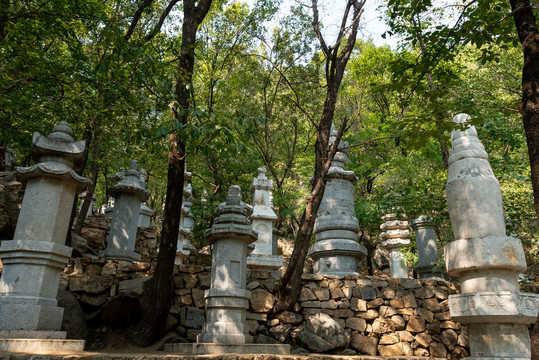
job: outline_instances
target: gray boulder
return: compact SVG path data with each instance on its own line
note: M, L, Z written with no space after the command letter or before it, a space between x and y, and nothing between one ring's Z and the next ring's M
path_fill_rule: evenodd
M350 342L350 336L346 333L345 329L329 316L323 313L306 316L305 322L299 327L291 332L290 334L293 339L310 350L319 353L325 352L339 348L343 348L348 346Z
M80 304L73 294L66 290L60 289L59 288L57 296L58 306L64 308L64 313L62 323L61 330L67 332L66 339L86 339L88 334L87 327L83 311Z

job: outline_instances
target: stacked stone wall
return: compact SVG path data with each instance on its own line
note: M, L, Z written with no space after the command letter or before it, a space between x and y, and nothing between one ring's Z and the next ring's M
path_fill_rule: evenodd
M458 291L454 284L443 281L403 279L379 277L347 276L341 279L309 274L303 276L300 299L293 310L275 316L271 314L278 282L277 272L251 271L248 275L247 288L252 294L247 319L251 333L259 343L289 343L296 347L298 352L306 352L351 355L397 355L435 357L458 359L468 354L467 333L464 327L450 320L447 302L448 295ZM130 263L121 261L81 258L73 259L62 276L61 287L72 292L81 304L88 320L90 331L103 331L104 326L114 327L128 324L135 320L137 305L128 299L138 299L142 291L142 285L154 272L149 263ZM188 265L175 266L173 277L175 298L166 326L168 341L195 342L204 322L204 291L210 287L210 254L199 254L190 257Z

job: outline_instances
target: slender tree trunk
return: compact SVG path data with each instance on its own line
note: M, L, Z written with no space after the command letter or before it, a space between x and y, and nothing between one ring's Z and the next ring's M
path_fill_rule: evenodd
M522 116L523 124L526 136L528 149L534 198L534 206L539 227L539 33L535 17L529 0L510 0L515 24L524 55L524 62L522 74L522 98L519 109ZM531 335L531 359L539 359L539 315Z
M89 177L89 181L86 192L86 196L83 201L77 219L74 230L75 234L81 235L86 215L90 206L95 189L97 181L98 171L98 161L100 150L100 143L99 138L97 132L93 138L93 144L92 161L90 173Z
M5 142L4 141L0 141L0 171L5 171L6 167L5 160L5 156L7 147Z
M536 216L539 220L539 33L535 17L529 0L510 0L514 20L523 51L524 57L524 62L522 74L522 100L520 104L520 112L522 116L527 142L531 171L532 184L534 196L534 204Z
M177 246L177 241L181 211L183 191L185 163L185 142L172 132L169 137L169 149L167 183L167 191L163 216L161 236L156 268L152 279L145 283L141 303L142 316L140 321L130 333L129 341L133 344L146 347L163 334L164 326L166 318L169 313L173 298L172 274ZM177 104L173 109L173 118L178 122L186 125L189 118L192 80L195 59L194 54L197 30L209 10L212 0L199 0L197 6L195 0L183 0L184 14L182 30L182 42L179 59L179 66L175 89Z
M315 145L315 172L312 189L306 200L306 206L291 257L285 273L279 284L277 295L277 301L273 311L280 312L292 309L299 297L304 264L308 250L315 220L324 192L327 172L336 153L342 135L346 126L346 118L331 149L328 148L331 125L333 121L338 92L348 60L355 44L359 22L359 18L362 12L364 1L350 0L345 10L342 23L346 24L351 8L353 12L351 26L348 30L345 26L341 26L335 45L328 47L319 28L317 0L312 0L313 18L313 28L317 35L323 52L326 58L326 76L327 88L326 97L320 121L317 127L317 139ZM339 46L347 35L346 43L343 47Z
M89 154L89 150L90 146L93 136L93 119L86 124L84 140L86 145L84 151L84 156L83 161L79 169L75 169L77 173L82 176L88 160ZM67 233L65 244L67 246L71 246L71 230L77 213L77 209L78 195L76 195L73 201L72 208L69 225L69 229L71 229Z

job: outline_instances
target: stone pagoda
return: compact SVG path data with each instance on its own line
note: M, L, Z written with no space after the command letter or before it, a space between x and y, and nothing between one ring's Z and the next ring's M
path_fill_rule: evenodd
M446 193L449 213L455 240L445 246L446 267L449 274L460 278L461 294L449 296L449 308L452 319L467 325L468 329L471 356L467 359L530 359L531 349L528 326L536 320L539 308L539 295L520 293L516 274L523 273L526 269L525 255L520 240L506 235L505 219L500 185L491 168L486 151L478 138L476 128L471 126L464 130L454 130L451 135L452 145L449 159L448 180L446 186ZM464 124L471 118L465 114L459 114L452 120L457 123Z
M181 211L177 245L177 250L175 260L175 265L180 265L184 263L184 261L189 255L196 254L197 250L191 242L193 234L194 223L191 212L191 209L194 199L192 194L193 190L192 186L189 182L193 176L190 172L184 171L184 182Z
M106 259L132 261L141 261L141 255L135 252L135 247L139 215L140 204L148 198L149 194L140 184L136 160L132 160L130 164L130 168L126 173L125 177L117 184L109 189L109 195L115 198L115 202L111 224L109 238L106 249L101 252L100 256Z
M74 142L72 129L63 120L55 127L50 135L46 137L36 132L33 136L32 153L36 165L17 169L19 180L27 184L13 241L3 241L0 250L4 268L0 280L0 351L81 351L84 347L84 340L65 340L67 333L61 330L64 309L57 306L57 295L61 273L70 259L72 249L64 245L69 227L70 213L75 196L86 188L88 180L78 175L75 170L82 165L85 141Z
M412 229L414 230L416 242L418 258L418 263L412 267L416 273L417 273L420 279L441 279L442 277L440 271L436 269L439 257L435 230L431 220L424 215L423 215L412 222Z
M138 225L139 227L148 228L150 225L151 216L153 215L153 211L148 207L146 202L144 201L143 201L140 206L139 213L139 218ZM147 189L146 176L146 171L142 168L139 175L139 182L142 188Z
M390 270L390 276L394 278L408 278L409 276L406 260L401 250L402 247L410 246L410 227L406 215L395 213L385 214L382 218L383 224L379 227L383 231L380 235L382 241L381 246L388 250L389 254Z
M254 338L249 333L249 328L246 318L251 293L246 288L246 280L248 247L253 248L252 244L257 238L256 233L251 229L251 225L247 217L247 205L241 201L241 191L240 186L230 186L226 202L219 205L218 210L219 217L215 219L212 227L206 230L206 237L211 245L212 253L211 286L205 293L206 307L206 320L201 333L198 337L196 344L165 344L165 351L198 354L244 353L259 354L289 354L289 345L273 344L252 344Z
M86 215L86 217L93 215L93 205L96 200L97 200L97 195L96 197L95 192L92 196ZM81 211L83 203L87 195L87 192L85 191L79 195L80 201L79 212Z
M271 203L271 190L273 186L272 180L266 178L266 170L263 166L257 169L258 176L254 178L251 186L251 190L253 194L253 210L250 218L252 229L258 233L257 241L254 243L255 248L247 259L247 265L249 269L270 270L268 271L278 270L283 264L283 257L277 254L277 243L273 236L273 226L277 218Z
M367 249L358 242L359 222L355 216L354 197L354 186L358 180L353 171L343 170L348 160L348 142L341 141L330 168L327 174L327 181L323 197L317 215L314 226L315 244L310 247L308 254L314 261L314 273L338 275L359 275L358 268L361 258L366 256ZM338 134L332 124L330 136L330 144L334 143Z

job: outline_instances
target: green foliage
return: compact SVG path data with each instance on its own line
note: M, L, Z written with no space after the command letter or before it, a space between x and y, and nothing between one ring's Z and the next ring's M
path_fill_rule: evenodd
M199 31L189 122L186 126L175 121L172 115L182 19L172 13L163 28L150 42L142 40L159 18L163 4L159 2L145 10L130 42L123 39L138 2L56 0L40 4L11 3L8 13L25 15L0 24L0 137L23 158L30 153L32 131L48 133L59 120L69 121L80 139L88 131L101 139L97 193L97 206L107 203L106 191L119 168L126 167L132 157L149 173L150 206L155 212L155 221L159 224L166 187L168 136L172 131L187 143L187 169L193 173L195 242L204 246L203 231L214 221L216 205L224 200L228 186L238 183L244 191L243 201L251 203L249 188L258 166L265 166L274 184L274 205L280 217L277 226L280 234L293 238L314 171L314 120L319 115L325 99L324 58L318 51L309 10L295 5L286 16L279 16L280 1L260 0L252 8L239 1L217 1ZM396 206L403 208L411 220L422 214L434 218L441 245L453 238L447 212L444 189L447 176L439 146L449 146L450 131L456 126L449 120L460 111L471 115L502 189L509 230L524 241L531 255L538 254L526 143L519 117L521 54L510 21L500 16L508 9L505 2L474 1L467 7L440 8L427 1L390 0L386 16L392 32L404 39L401 48L377 47L371 42L357 42L342 83L335 113L336 127L346 115L351 124L343 139L350 142L348 169L354 171L358 177L354 207L362 230L376 240L383 213ZM407 260L415 261L411 250ZM85 174L93 160L90 155Z

